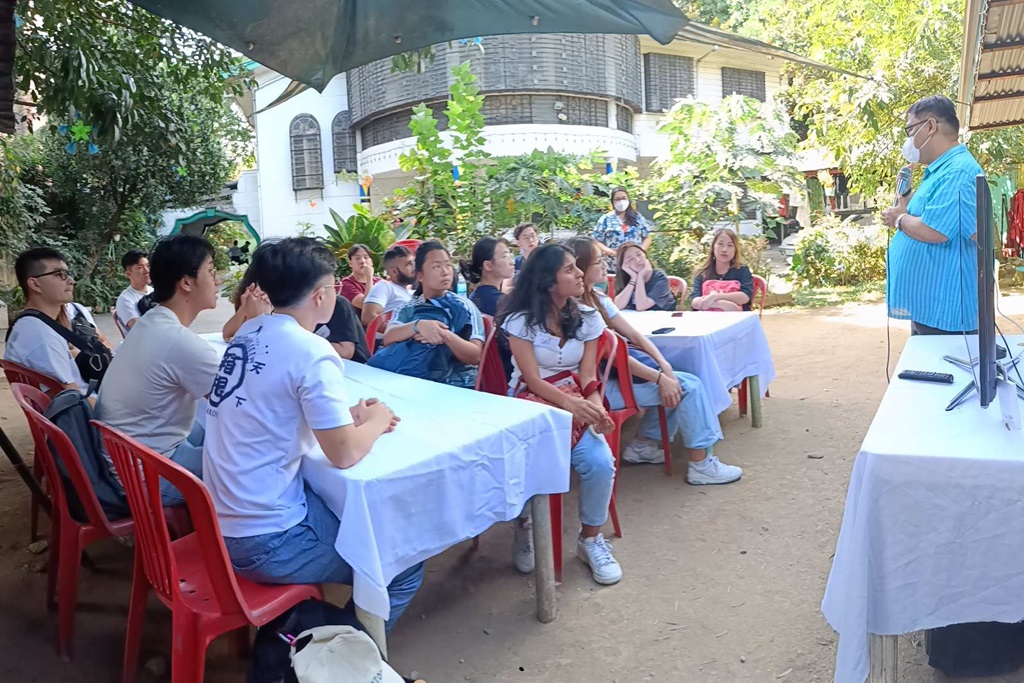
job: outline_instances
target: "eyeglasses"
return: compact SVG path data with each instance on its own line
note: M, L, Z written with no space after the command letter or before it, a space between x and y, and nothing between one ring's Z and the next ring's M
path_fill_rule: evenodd
M927 123L930 119L925 120L910 124L904 127L904 131L908 137L916 133L915 129L919 129L923 124Z
M53 275L57 275L61 281L66 281L70 278L73 279L73 277L69 270L65 268L62 268L29 277L36 278L40 278Z

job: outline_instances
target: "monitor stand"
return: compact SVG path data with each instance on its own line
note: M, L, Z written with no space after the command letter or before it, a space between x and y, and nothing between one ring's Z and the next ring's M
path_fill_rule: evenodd
M1024 357L1018 356L1006 362L997 362L997 380L1004 380L1014 385L1018 398L1024 400L1024 388L1010 377L1009 370L1017 365ZM978 390L976 380L972 378L971 382L952 399L945 410L951 411L961 405ZM974 368L981 361L977 358L972 358L970 363L962 359L947 355L942 358L948 362L974 374Z

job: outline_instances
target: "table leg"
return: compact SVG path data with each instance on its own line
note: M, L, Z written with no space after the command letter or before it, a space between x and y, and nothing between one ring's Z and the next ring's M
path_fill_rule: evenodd
M752 427L757 428L762 428L762 414L761 395L759 381L759 376L752 376L748 378L748 399L750 407Z
M357 604L355 608L357 618L377 645L383 658L387 661L388 657L385 627L385 623L383 619L364 610Z
M869 640L869 676L868 683L896 683L898 668L898 652L899 636L881 636L870 633Z
M551 515L548 495L537 495L532 498L532 508L535 561L535 569L537 617L541 623L550 623L556 619L557 613Z

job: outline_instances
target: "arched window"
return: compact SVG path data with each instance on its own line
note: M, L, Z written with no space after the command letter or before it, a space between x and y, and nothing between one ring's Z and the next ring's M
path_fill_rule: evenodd
M293 187L293 191L320 189L324 188L320 129L316 120L312 115L302 114L295 117L290 126L290 137Z
M357 156L355 132L351 127L351 112L346 110L338 113L335 117L332 124L332 136L335 173L357 173Z

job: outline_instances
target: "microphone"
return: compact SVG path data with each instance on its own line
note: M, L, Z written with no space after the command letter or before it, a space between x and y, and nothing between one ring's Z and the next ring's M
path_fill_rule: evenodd
M909 194L911 189L912 167L909 165L904 165L899 171L896 178L896 196L894 200L893 206L897 205L900 197L904 197Z

